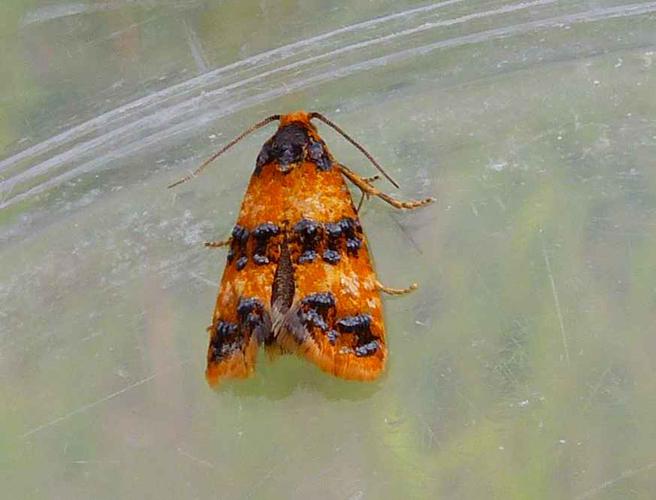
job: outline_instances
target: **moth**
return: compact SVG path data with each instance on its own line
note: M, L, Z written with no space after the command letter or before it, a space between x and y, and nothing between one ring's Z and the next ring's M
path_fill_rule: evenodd
M358 212L346 183L350 180L362 193L362 198L376 196L398 209L416 209L434 200L400 201L379 190L372 182L379 177L363 178L335 160L311 120L317 119L330 126L363 153L392 183L398 187L368 152L334 123L320 113L300 111L284 115L273 115L253 125L214 154L194 172L170 186L175 186L196 176L211 162L250 133L274 121L279 122L277 131L261 148L235 225L228 240L205 243L210 248L229 247L209 332L206 379L213 387L223 379L248 377L253 374L260 345L272 355L294 353L311 361L324 371L344 379L373 380L385 369L387 349L380 292L402 294L415 288L398 289L385 287L377 280Z

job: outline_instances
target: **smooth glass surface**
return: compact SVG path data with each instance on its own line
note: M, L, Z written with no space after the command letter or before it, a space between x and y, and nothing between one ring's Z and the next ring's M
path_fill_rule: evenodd
M0 479L6 498L305 498L348 499L409 498L652 499L656 484L656 1L450 0L440 2L210 1L59 0L39 1L3 0L0 15ZM402 185L398 192L382 181L384 189L405 198L436 196L435 205L405 214L373 199L361 213L381 280L392 287L421 283L413 295L385 300L390 355L387 374L376 383L349 383L331 378L301 359L259 360L256 378L212 391L203 380L207 333L225 253L204 249L201 242L225 237L231 229L259 147L273 129L257 132L223 157L201 177L172 191L164 189L249 125L267 115L298 109L322 111L362 142ZM318 125L336 157L365 176L375 172L363 157L327 127Z

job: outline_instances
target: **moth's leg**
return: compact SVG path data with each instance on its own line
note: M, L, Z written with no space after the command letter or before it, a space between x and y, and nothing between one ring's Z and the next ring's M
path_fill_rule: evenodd
M389 295L403 295L411 292L417 289L418 287L417 283L412 283L409 287L405 288L394 288L383 285L380 281L376 280L376 286L378 290Z
M219 248L230 245L232 241L232 237L229 238L225 240L213 241L209 241L204 243L204 246L208 248Z
M379 197L384 201L398 209L412 209L420 207L430 203L434 201L434 198L428 198L421 200L415 200L405 201L399 200L379 190L364 178L361 177L347 167L339 163L338 165L342 173L366 195Z
M370 196L363 190L361 190L361 196L360 200L356 209L356 212L359 213L362 206L366 197L367 198ZM363 178L364 181L369 184L378 180L381 178L379 175L374 175L374 176Z
M361 191L361 197L356 209L356 213L359 213L361 209L365 199L366 198L370 197L369 196L365 191Z

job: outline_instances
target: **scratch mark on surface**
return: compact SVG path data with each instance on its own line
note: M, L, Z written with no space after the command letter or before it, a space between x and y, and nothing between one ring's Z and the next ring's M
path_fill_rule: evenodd
M120 460L76 460L71 462L73 463L71 464L79 464L83 465L88 464L120 464Z
M439 445L434 432L431 426L425 419L421 413L417 415L417 416L420 421L427 431L428 437L428 449L432 448L436 445Z
M92 14L98 12L117 10L130 6L135 6L145 8L153 8L152 2L140 0L130 0L122 1L117 1L99 2L88 5L82 2L71 2L60 5L49 5L35 9L27 13L20 24L24 27L33 24L38 24L62 18L76 16ZM181 1L171 2L160 2L158 7L172 7L177 9L186 8L192 8L199 5L198 0L190 0L185 2Z
M194 272L191 272L190 275L194 278L203 283L207 284L214 289L215 288L217 287L217 283L210 280Z
M160 371L120 389L95 401L89 403L75 409L50 421L35 427L24 433L19 437L26 438L41 431L58 424L76 415L84 412L147 383L159 376L187 363L191 360L186 360L171 366L165 370Z
M198 464L211 469L216 469L216 466L212 463L208 461L199 458L189 453L178 447L177 450L179 454L189 459Z
M394 216L389 213L388 212L389 216L398 227L405 236L407 241L414 247L418 254L423 254L419 245L415 240L406 227Z
M570 366L570 359L569 354L568 341L564 326L564 323L561 310L559 298L552 270L549 258L547 253L542 234L542 229L540 229L540 237L543 255L550 283L555 306L556 313L558 318L564 354L567 365Z
M274 461L272 465L266 473L261 476L259 480L252 486L248 492L246 492L245 498L253 498L262 485L272 478L279 468L286 464L290 462L292 458L298 456L298 451L301 447L300 446L283 455L284 459L278 461Z
M654 468L656 467L656 462L653 462L642 467L635 469L629 469L624 471L618 476L608 480L576 497L575 500L581 500L595 496L605 489L612 486L618 482L632 477L638 474Z
M610 364L603 372L599 378L598 382L591 391L587 398L582 406L581 413L585 413L591 404L594 398L603 385L604 381L605 381L606 377L611 370Z
M205 73L209 70L209 66L203 52L201 43L196 33L185 19L183 23L188 44L193 58L196 64L199 75Z
M159 18L156 16L151 16L139 22L131 24L122 29L113 32L108 35L92 39L85 43L88 46L92 46L115 39L126 33L128 33L149 23Z

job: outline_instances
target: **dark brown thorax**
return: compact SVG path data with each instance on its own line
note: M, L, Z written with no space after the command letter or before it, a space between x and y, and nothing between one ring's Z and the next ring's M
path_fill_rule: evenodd
M316 164L317 168L323 171L329 170L333 163L331 156L324 143L318 135L315 128L304 115L293 114L284 116L277 131L262 147L256 161L256 175L263 166L276 161L278 170L283 173L287 173L298 164L302 162L311 162Z

